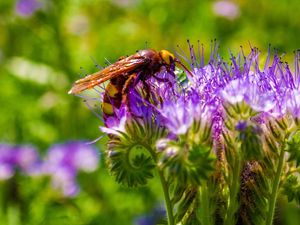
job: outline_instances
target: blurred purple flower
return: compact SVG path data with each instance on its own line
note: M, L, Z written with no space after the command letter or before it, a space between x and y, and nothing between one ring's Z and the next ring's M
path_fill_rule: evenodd
M15 173L15 169L18 169L27 174L31 175L31 174L34 169L40 162L39 156L35 148L31 146L27 145L16 145L0 144L0 180L5 180L11 178Z
M155 225L156 223L152 215L142 215L144 216L140 216L135 219L134 224L137 225Z
M16 12L18 15L26 17L31 15L37 10L42 7L42 4L37 0L18 0L15 7Z
M228 1L225 0L221 1L216 1L213 5L213 10L215 14L226 18L232 20L239 16L240 13L239 8L235 3Z
M51 147L48 152L47 156L43 165L44 172L52 177L52 182L54 187L61 190L64 195L71 197L76 195L79 191L79 187L76 181L76 176L78 171L91 172L95 171L98 168L99 154L96 148L83 142L76 141L78 142L70 142L62 144L57 144Z
M154 208L153 211L148 214L142 215L138 217L134 220L134 224L137 225L155 225L161 222L166 216L166 211L163 206L159 205Z

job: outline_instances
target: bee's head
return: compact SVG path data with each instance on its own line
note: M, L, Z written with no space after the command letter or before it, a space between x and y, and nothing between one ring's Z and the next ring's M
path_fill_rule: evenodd
M174 70L175 68L175 63L181 67L185 70L193 77L193 75L191 71L182 63L176 58L173 54L166 50L161 50L160 52L159 50L159 55L163 63L166 65L168 71L168 69Z
M159 55L161 59L165 64L169 65L173 64L175 60L175 56L173 54L166 50L161 50L160 52L159 50Z

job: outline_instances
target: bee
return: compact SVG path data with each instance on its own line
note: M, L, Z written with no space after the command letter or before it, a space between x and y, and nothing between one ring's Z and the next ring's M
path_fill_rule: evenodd
M109 80L109 84L106 86L102 105L103 113L108 116L114 114L114 108L119 109L122 103L126 103L128 91L140 82L142 83L146 93L149 93L150 89L149 85L145 81L151 77L163 82L167 80L163 78L157 77L157 73L164 69L175 76L174 72L175 68L175 62L179 65L192 76L192 74L173 54L166 50L157 51L150 49L141 50L134 54L127 57L122 57L116 62L97 72L76 81L68 94L78 94L85 90L90 89Z

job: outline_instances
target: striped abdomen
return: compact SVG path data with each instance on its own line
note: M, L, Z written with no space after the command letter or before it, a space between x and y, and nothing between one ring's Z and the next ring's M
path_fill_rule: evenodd
M114 109L119 109L122 103L122 97L123 99L122 91L126 82L128 78L129 77L120 75L110 80L109 84L106 86L102 106L104 122L108 117L112 116L116 116L115 115Z

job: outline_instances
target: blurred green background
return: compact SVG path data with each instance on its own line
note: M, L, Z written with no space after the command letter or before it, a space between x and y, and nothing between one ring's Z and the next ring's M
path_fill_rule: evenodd
M113 62L121 56L133 54L136 50L145 48L166 49L175 52L178 44L187 51L186 39L190 39L192 43L202 42L209 53L210 41L216 38L221 46L220 54L227 58L229 49L236 53L242 45L247 51L250 45L260 48L263 53L267 52L268 44L292 56L292 51L299 48L300 32L300 7L299 0L238 0L234 1L182 0L30 0L7 1L0 1L0 143L34 144L43 154L51 144L72 139L94 140L101 135L98 126L102 123L91 112L79 98L66 94L73 82L83 74L95 72L97 69L91 57L100 65L105 66L108 61ZM40 181L29 178L21 178L21 197L26 200L23 211L16 207L12 207L9 214L3 215L10 224L125 224L133 224L135 217L148 212L161 202L160 188L155 179L148 187L131 190L120 186L108 175L103 158L101 168L95 173L83 176L80 182L82 190L78 197L70 200L47 194L46 185ZM16 6L21 3L27 5L23 11ZM104 144L98 143L98 147L104 152Z

